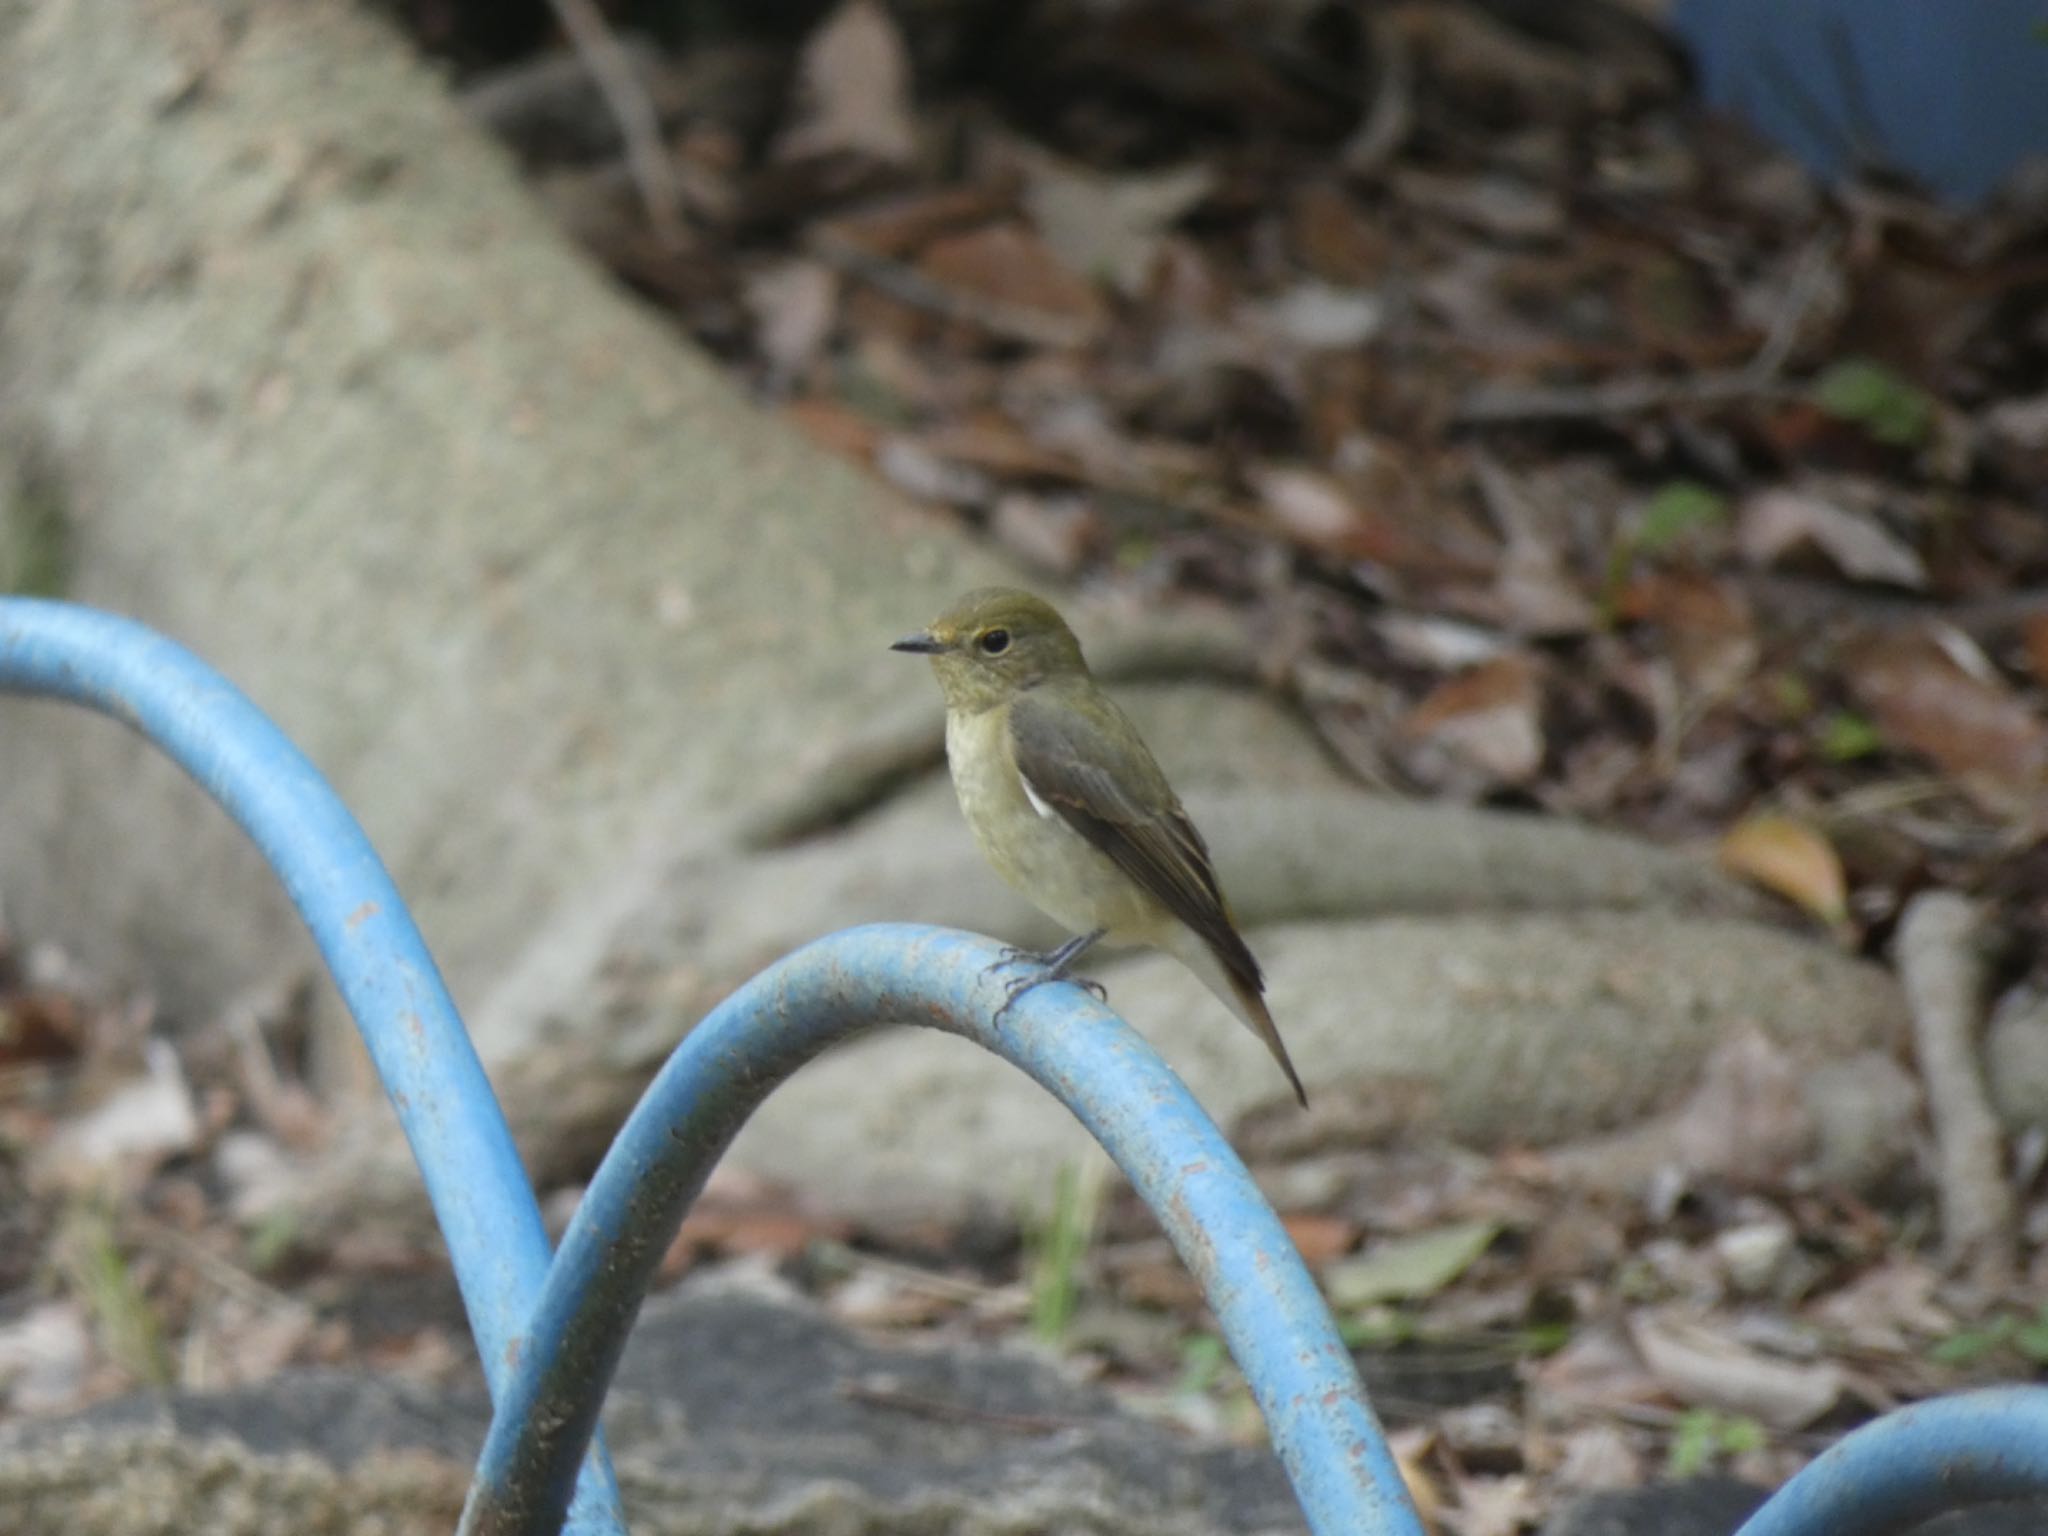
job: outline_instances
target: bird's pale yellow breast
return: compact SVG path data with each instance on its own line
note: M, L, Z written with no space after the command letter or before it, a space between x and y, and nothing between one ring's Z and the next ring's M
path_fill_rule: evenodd
M1006 818L1019 809L1036 814L1024 792L1007 727L1007 710L996 708L972 713L949 711L946 724L946 743L949 766L963 813L978 835L985 818Z
M1170 915L1049 807L1035 800L1017 767L1005 707L973 713L949 712L947 723L948 763L962 812L984 856L1004 880L1057 922L1077 933L1106 928L1113 943L1148 943Z

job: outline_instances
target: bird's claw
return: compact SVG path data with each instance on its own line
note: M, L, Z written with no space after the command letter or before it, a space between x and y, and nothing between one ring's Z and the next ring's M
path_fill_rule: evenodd
M997 1028L1001 1027L1005 1017L1025 993L1041 985L1057 981L1068 981L1091 993L1097 1000L1107 1004L1106 986L1092 978L1069 976L1044 967L1043 957L1027 951L1016 951L1014 960L1002 960L998 965L1027 960L1041 967L1035 973L1009 979L1004 984L1005 1000L996 1011L993 1021Z
M1027 965L1033 968L1034 974L1011 979L1005 983L1005 1011L1022 989L1049 978L1044 973L1044 958L1039 953L1013 946L1004 946L997 959L982 969L983 978L993 978L999 972L1013 966Z

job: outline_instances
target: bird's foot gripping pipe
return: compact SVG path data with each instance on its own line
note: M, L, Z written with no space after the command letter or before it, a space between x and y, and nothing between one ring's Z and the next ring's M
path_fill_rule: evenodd
M1085 953L1104 936L1105 930L1098 929L1070 939L1050 951L1041 953L1012 946L1002 946L990 973L1018 965L1032 967L1032 973L1005 982L1005 997L993 1020L999 1026L1021 996L1033 988L1055 981L1068 981L1088 992L1100 1003L1107 1003L1107 989L1099 980L1071 975L1072 968Z

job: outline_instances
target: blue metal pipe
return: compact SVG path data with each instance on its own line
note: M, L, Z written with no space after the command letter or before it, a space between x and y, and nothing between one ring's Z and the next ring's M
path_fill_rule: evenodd
M1420 1527L1351 1364L1299 1259L1234 1153L1164 1063L1122 1022L1075 986L1051 985L1026 993L999 1026L1004 953L984 938L898 925L851 930L819 942L758 976L693 1030L649 1089L591 1185L553 1266L529 1183L480 1064L419 933L361 829L304 756L233 686L181 648L130 621L64 603L0 597L0 690L72 701L124 721L168 754L224 808L266 855L307 923L364 1037L414 1151L446 1238L496 1407L462 1527L473 1536L613 1536L624 1531L616 1485L594 1431L598 1411L655 1266L719 1155L771 1087L832 1043L885 1021L918 1022L959 1034L1003 1055L1061 1098L1126 1171L1203 1285L1318 1536L1419 1536ZM1744 1527L1740 1536L1894 1536L1954 1507L2048 1494L2048 1387L1990 1390L1911 1406L1856 1430L1794 1478Z
M1317 1536L1420 1536L1421 1526L1347 1352L1302 1261L1235 1153L1171 1070L1132 1029L1076 985L1050 983L1024 993L999 1024L994 1022L1015 969L990 939L907 924L850 929L814 943L758 975L700 1022L673 1054L621 1131L572 1219L521 1348L518 1374L499 1400L461 1526L465 1536L550 1536L649 1281L691 1202L745 1118L779 1082L830 1045L885 1022L919 1023L962 1036L1004 1056L1061 1099L1109 1152L1152 1208L1204 1289Z
M0 597L0 690L67 700L121 720L165 752L220 804L260 849L298 907L360 1029L414 1153L444 1235L494 1398L513 1378L510 1351L544 1286L550 1252L533 1192L489 1083L422 937L362 829L307 758L233 685L187 651L135 622L68 603ZM624 1532L616 1485L599 1445L586 1463L569 1529L581 1536Z
M1973 1505L2048 1495L2048 1387L2010 1387L1984 1390L1910 1405L1862 1426L1829 1448L1789 1481L1740 1530L1737 1536L1901 1536L1940 1514Z

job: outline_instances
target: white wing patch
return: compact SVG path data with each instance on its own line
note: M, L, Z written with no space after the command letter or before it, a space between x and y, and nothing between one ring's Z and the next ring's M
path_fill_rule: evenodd
M1026 797L1034 809L1042 818L1054 819L1058 816L1054 808L1035 791L1027 776L1020 772L1019 781Z

